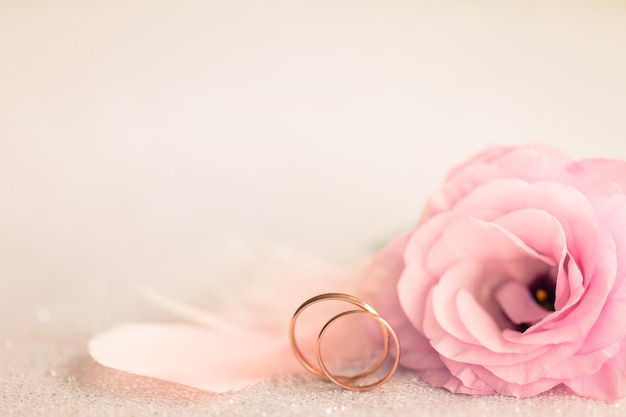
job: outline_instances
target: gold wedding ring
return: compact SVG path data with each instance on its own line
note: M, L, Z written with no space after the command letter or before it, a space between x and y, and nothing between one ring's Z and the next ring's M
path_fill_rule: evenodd
M326 293L311 298L303 303L295 312L290 322L289 333L292 350L299 362L310 372L320 377L330 381L343 388L351 390L362 391L372 389L381 385L391 378L398 366L400 357L400 345L397 336L392 328L378 313L374 308L359 298L351 295L340 293ZM376 320L382 332L383 338L383 351L381 356L375 364L367 370L354 376L335 375L331 373L324 362L322 354L322 340L329 327L341 318L356 315L363 315ZM334 316L324 324L317 338L316 345L316 351L317 367L313 364L303 355L296 341L295 332L296 323L301 313L309 307L321 301L342 301L358 307L358 309L345 311ZM389 371L381 378L372 383L361 385L355 383L373 374L383 367L389 355L391 339L393 339L395 350L394 361Z

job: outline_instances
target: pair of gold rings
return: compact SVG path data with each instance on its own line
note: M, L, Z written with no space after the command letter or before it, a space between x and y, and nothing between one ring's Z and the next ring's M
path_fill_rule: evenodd
M297 309L292 317L289 328L289 333L292 350L299 362L310 372L320 377L328 380L345 389L360 391L372 389L381 385L391 378L398 366L400 357L400 346L398 338L391 326L382 318L374 308L359 298L351 295L339 293L325 293L312 298L306 301ZM377 362L368 370L353 376L333 375L324 362L321 350L322 340L328 328L335 322L341 318L355 315L363 315L376 320L383 334L383 352ZM295 335L295 329L298 318L304 310L316 303L330 300L346 302L359 308L358 309L348 310L335 315L324 324L317 338L316 345L316 352L317 366L313 365L303 354L298 346ZM391 338L393 339L395 350L395 356L391 368L379 379L374 382L361 385L356 383L372 375L381 369L386 362L390 351Z

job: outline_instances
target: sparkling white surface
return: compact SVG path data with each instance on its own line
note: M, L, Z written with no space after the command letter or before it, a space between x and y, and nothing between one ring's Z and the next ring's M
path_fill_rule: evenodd
M378 391L359 394L341 391L321 381L274 381L233 394L215 395L106 369L88 359L85 345L91 334L122 320L168 320L168 316L138 299L133 289L140 282L197 300L226 274L211 256L213 244L224 231L288 244L336 261L349 259L415 222L424 199L451 166L486 145L538 142L563 148L574 157L603 156L626 158L626 8L618 3L526 2L512 3L444 1L333 2L243 1L7 1L0 2L0 343L0 415L243 415L247 416L306 415L547 415L626 416L626 405L579 399L561 390L529 400L456 396L431 388L403 372Z
M198 416L213 415L236 416L370 416L396 415L401 416L561 416L624 416L623 402L605 403L579 398L563 390L557 390L532 399L524 400L497 396L479 397L456 395L428 386L409 373L400 371L389 383L374 391L360 393L342 390L328 383L316 380L274 381L258 385L234 394L212 394L149 378L141 378L104 368L91 362L80 347L81 337L60 341L51 336L16 344L17 353L2 352L3 380L0 386L0 412L4 415L94 416L109 415L162 416Z

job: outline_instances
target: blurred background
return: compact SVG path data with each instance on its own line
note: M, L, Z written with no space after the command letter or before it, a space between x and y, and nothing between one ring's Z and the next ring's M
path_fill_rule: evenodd
M224 235L282 243L332 261L349 260L415 223L425 199L451 167L488 145L540 143L562 148L573 157L599 156L626 158L626 7L621 2L317 1L71 1L0 0L0 290L5 308L22 304L35 324L55 319L53 303L68 295L98 299L118 283L136 281L212 279L206 265Z

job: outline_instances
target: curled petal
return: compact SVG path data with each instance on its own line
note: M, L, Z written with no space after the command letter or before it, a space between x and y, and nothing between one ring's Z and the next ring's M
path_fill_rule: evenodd
M427 382L434 386L442 387L454 393L472 395L489 395L496 394L496 391L492 388L481 383L486 389L478 389L467 386L457 377L453 375L447 367L438 368L420 372L421 377Z
M520 398L532 397L551 389L563 382L560 380L555 380L547 378L542 378L529 383L519 383L507 381L500 378L484 367L474 366L473 369L477 376L478 376L496 392L505 395L514 396Z
M470 212L476 207L488 206L499 211L503 214L526 208L546 211L556 218L562 226L565 233L567 247L585 276L592 273L597 260L597 252L595 248L598 242L599 226L595 210L588 199L579 191L572 187L555 183L535 183L531 184L517 179L499 179L487 183L476 188L455 206L455 211ZM575 212L570 208L576 207Z
M604 400L616 400L626 396L626 378L623 377L626 375L626 345L622 342L619 352L610 359L606 361L600 370L590 375L580 377L564 381L565 385L581 396Z
M549 312L538 305L536 301L531 295L526 286L519 282L511 280L499 287L495 292L495 296L508 318L516 324L529 323L535 323L541 320L547 316Z

